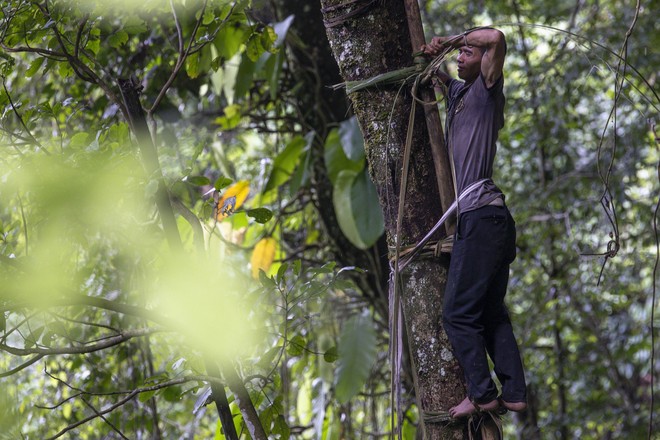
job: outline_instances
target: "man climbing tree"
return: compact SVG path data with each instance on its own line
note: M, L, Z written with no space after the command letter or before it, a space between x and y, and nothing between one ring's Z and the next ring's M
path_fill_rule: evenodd
M467 385L467 397L448 411L453 418L467 417L479 410L493 411L503 407L512 411L523 411L526 407L526 391L524 373L518 347L504 300L508 282L510 264L515 258L515 223L504 201L504 195L492 180L493 167L498 133L504 124L503 66L506 53L505 37L498 29L482 28L456 36L435 37L422 48L425 54L435 56L452 49L458 49L458 75L463 81L454 79L444 72L437 71L447 101L446 138L452 164L452 171L457 194L463 194L457 209L457 225L445 294L443 312L443 323L456 357L463 370ZM502 387L501 398L490 373L487 357L487 352L494 364L494 370Z

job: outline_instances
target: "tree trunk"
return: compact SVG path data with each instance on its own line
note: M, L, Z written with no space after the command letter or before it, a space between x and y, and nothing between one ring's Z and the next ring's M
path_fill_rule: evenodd
M444 412L462 400L465 395L461 372L451 352L450 346L441 325L442 300L446 281L448 262L446 258L418 259L409 264L403 275L402 301L411 357L415 372L415 392L420 412ZM364 80L383 73L397 70L412 64L412 52L403 0L390 0L352 3L341 0L321 0L328 38L343 78L348 81ZM364 135L366 153L371 177L377 188L384 216L388 245L394 246L397 230L397 213L404 147L412 99L408 88L400 92L397 86L363 90L350 95L350 99ZM404 247L416 244L439 219L442 210L424 116L420 110L415 121L404 215L400 230L399 242ZM427 439L463 439L463 426L446 427L442 424L426 423L422 426Z

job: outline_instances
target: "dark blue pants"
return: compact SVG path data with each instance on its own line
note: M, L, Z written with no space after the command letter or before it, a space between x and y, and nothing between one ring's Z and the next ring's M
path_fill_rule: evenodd
M443 323L456 357L466 377L468 397L476 403L486 403L498 398L498 389L492 380L486 352L494 363L494 371L502 387L502 399L508 402L523 402L527 398L523 367L507 309L504 302L509 276L509 266L516 256L515 242L516 238L515 223L507 207L490 205L460 214L456 237L453 247L443 308Z

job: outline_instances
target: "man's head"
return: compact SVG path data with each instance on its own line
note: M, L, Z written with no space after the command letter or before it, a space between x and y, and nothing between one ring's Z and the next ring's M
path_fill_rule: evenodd
M483 55L483 48L476 46L466 45L460 47L458 50L457 65L458 63L458 77L468 82L472 82L478 77L481 72L481 63Z

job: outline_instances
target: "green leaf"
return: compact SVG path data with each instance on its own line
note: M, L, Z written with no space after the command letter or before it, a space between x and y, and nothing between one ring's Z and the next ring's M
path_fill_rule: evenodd
M264 353L260 358L256 365L261 368L265 370L272 368L274 360L275 360L282 350L281 345L276 345Z
M373 364L376 358L377 346L376 333L370 317L366 315L359 315L352 318L345 324L340 337L338 366L335 379L335 390L337 398L340 403L346 403L362 389L370 373Z
M31 78L34 74L40 71L42 65L45 60L45 58L43 57L39 57L34 60L31 63L28 69L26 70L25 75L27 78Z
M139 394L139 398L140 402L146 402L150 399L155 395L156 391L146 391Z
M351 198L353 185L357 177L358 173L351 170L344 170L337 175L333 191L333 203L335 211L340 228L343 233L349 240L352 244L361 249L365 249L369 247L362 239L360 235L353 211Z
M357 118L354 116L340 123L339 130L339 134L343 150L347 158L352 161L361 161L365 158L364 141L363 135L357 121Z
M220 176L214 183L214 188L219 191L233 183L233 180L226 177L225 177Z
M241 61L238 70L234 86L234 99L241 99L245 96L252 86L255 72L255 62L245 55L241 57Z
M109 36L108 40L107 40L110 46L114 48L118 48L122 45L126 43L128 40L128 33L123 30L118 30L118 31Z
M79 132L71 137L69 146L74 149L78 149L86 147L89 143L90 135L85 132Z
M196 186L201 186L210 185L210 179L204 176L190 176L185 180L189 183Z
M359 172L345 170L340 172L336 179L333 191L333 202L340 228L346 237L358 248L365 249L373 245L384 232L384 223L376 189L366 172L366 168Z
M364 243L369 247L375 244L384 231L384 220L376 188L369 176L365 168L356 177L351 190L351 205L353 214L361 240Z
M299 159L301 151L302 151L306 144L306 140L300 136L295 136L278 156L275 159L273 165L273 169L265 188L264 193L278 187L289 179Z
M215 122L221 126L224 130L230 130L236 127L240 123L241 117L241 112L240 106L236 104L225 106L224 111L224 116L216 118Z
M269 209L261 207L262 208L258 208L247 210L247 215L252 218L254 218L257 223L263 224L269 221L273 217L273 213Z
M162 391L162 395L165 400L169 402L179 402L181 399L182 390L180 386L169 386Z
M287 353L292 356L298 356L302 355L306 346L306 341L301 335L297 335L290 339L287 345Z
M213 43L221 57L225 59L230 59L238 52L249 36L248 30L242 24L235 22L230 22L219 30Z
M246 54L252 62L253 60L255 63L266 50L263 46L262 40L258 34L253 34L251 38L247 41L246 46Z
M33 331L25 338L24 343L24 347L26 348L30 348L36 345L39 340L45 329L45 328L46 327L43 326L39 327Z
M288 425L284 416L280 413L275 420L273 428L271 432L274 434L279 434L281 439L290 439L290 429Z
M359 162L355 162L348 159L344 151L341 143L338 129L333 129L328 135L325 142L324 153L324 159L330 181L335 185L338 174L342 171L347 170L358 172L364 168L364 161Z
M0 332L4 333L6 330L6 319L4 311L3 313L0 313Z
M332 363L338 360L339 356L338 353L337 346L333 346L327 350L324 354L324 360L329 363Z
M270 56L264 66L265 73L268 80L269 88L269 92L271 100L275 100L278 94L279 90L280 79L284 57L281 51Z
M199 53L197 52L188 56L185 61L185 68L186 72L190 78L195 78L199 75L200 71L199 66Z
M98 55L100 48L100 28L93 28L89 34L90 38L85 48L93 54Z

